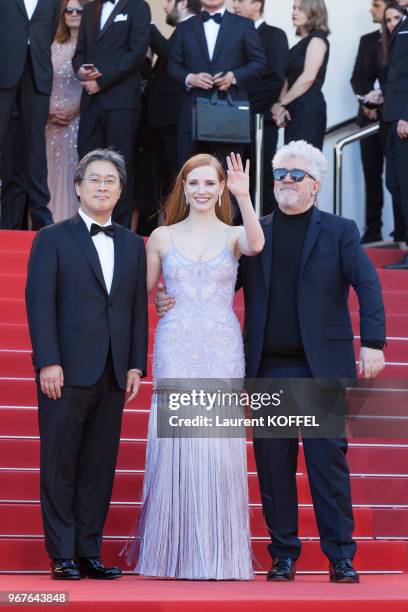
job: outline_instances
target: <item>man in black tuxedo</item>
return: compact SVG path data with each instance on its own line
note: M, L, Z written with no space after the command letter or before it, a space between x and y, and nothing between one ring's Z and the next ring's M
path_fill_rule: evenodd
M366 197L366 228L362 240L363 244L382 240L381 229L382 225L383 191L383 181L382 177L384 161L384 152L379 133L360 141L361 157L364 173ZM361 37L351 80L352 89L356 95L365 96L374 89L374 84L380 76L381 40L381 30L377 30ZM379 121L379 111L360 104L357 120L357 124L362 128ZM381 25L386 4L386 0L373 0L370 11L374 23Z
M128 172L128 183L114 212L114 221L130 227L132 202L134 197L134 179L132 170L134 145L141 104L140 69L145 59L149 41L150 19L150 8L144 0L94 0L85 7L78 36L78 40L73 59L74 71L83 82L84 89L81 100L81 111L78 138L78 152L80 157L98 147L110 146L124 154Z
M214 154L224 162L226 155L230 153L232 145L227 143L205 143L192 141L192 109L194 100L198 97L211 97L215 88L222 92L229 92L235 100L248 99L247 86L266 70L265 56L259 36L250 20L232 14L226 10L224 0L202 0L202 13L178 25L172 39L172 50L168 65L168 74L189 92L184 101L179 124L178 157L180 166L193 154L199 152L208 152ZM243 147L234 145L234 150L243 153Z
M263 163L263 187L262 194L263 214L269 214L274 210L276 203L274 192L274 183L272 173L272 160L275 154L278 140L278 129L272 117L271 108L278 100L285 79L285 75L288 51L288 41L285 32L279 28L267 24L263 17L265 0L233 0L233 6L235 14L252 19L259 34L265 51L267 66L267 72L249 87L249 97L252 114L262 114L264 118ZM253 170L255 168L254 157L254 147L252 147L251 161Z
M5 167L6 148L11 120L17 106L24 145L24 155L25 187L33 229L38 229L52 223L52 216L48 206L50 196L47 183L47 170L45 136L44 130L48 118L49 102L52 87L53 73L50 48L58 26L60 14L60 0L0 0L0 42L1 56L0 79L0 178L12 179L10 175L5 178ZM1 227L7 229L15 227L15 213L11 209L12 198L2 202Z
M384 368L385 318L380 284L375 269L360 245L359 232L354 222L319 210L315 201L328 166L322 153L304 141L297 141L280 148L273 161L277 210L260 220L265 236L265 247L258 256L240 258L238 286L243 286L245 302L245 320L243 332L247 379L290 379L294 382L293 399L303 414L310 414L315 405L306 403L298 388L305 389L330 410L330 402L340 402L344 392L341 379L356 379L356 373L352 326L348 306L349 288L353 286L359 299L361 344L359 373L368 378L374 377ZM346 438L301 436L322 549L330 562L330 579L334 582L358 582L359 578L352 564L356 548L352 535L354 524L350 490L349 470L346 462L347 442ZM289 581L294 579L297 559L301 551L301 542L298 536L298 504L296 482L298 438L259 437L254 437L254 448L265 520L271 537L269 550L274 563L266 578L271 581ZM159 292L156 299L160 317L173 305L173 298ZM295 379L305 379L305 385L296 385Z
M396 194L398 205L404 218L406 235L405 240L408 244L408 106L408 80L407 76L408 54L408 14L402 18L400 23L393 32L390 45L389 65L384 95L383 119L388 123L388 137L386 158L387 162L387 186L389 190ZM399 263L391 265L383 266L389 269L403 269L408 270L408 255L405 255Z
M160 196L164 202L171 189L172 183L179 169L175 146L177 142L177 132L183 99L186 95L184 86L183 88L167 74L167 66L171 51L171 43L173 35L168 39L163 36L156 26L152 23L150 34L150 48L158 56L150 76L147 94L148 122L151 129L158 156L158 175ZM173 27L195 15L201 11L201 0L166 0L164 9L166 13L166 23Z
M37 374L39 421L41 444L41 500L46 549L50 557L53 578L75 580L81 578L112 579L121 576L119 568L105 568L100 558L103 528L109 506L118 449L125 392L131 400L138 392L141 377L146 374L148 326L147 318L146 263L143 239L121 226L111 222L111 215L126 181L126 169L123 157L111 150L95 150L80 161L75 172L75 185L81 208L76 216L39 232L34 240L30 256L26 290L26 301L34 364Z

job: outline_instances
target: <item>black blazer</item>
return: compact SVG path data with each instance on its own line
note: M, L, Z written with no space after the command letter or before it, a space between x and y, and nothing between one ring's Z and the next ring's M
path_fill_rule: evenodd
M103 91L95 95L100 96L101 103L106 110L129 109L136 109L140 107L141 86L140 81L140 69L145 59L149 41L150 21L150 8L144 0L119 0L102 30L100 30L100 23L101 3L97 1L90 2L85 7L78 36L77 46L72 61L75 74L83 63L93 63L103 75L97 81ZM84 91L81 98L81 110L87 109L93 98ZM114 21L122 14L126 19L119 21Z
M172 38L172 49L168 66L168 74L185 89L185 81L188 74L193 73L206 72L213 75L220 72L233 71L237 80L237 87L231 87L231 95L237 99L244 99L247 95L247 88L252 81L263 74L266 69L266 60L259 34L255 29L253 21L226 11L219 30L212 60L209 57L203 22L200 14L178 24ZM193 88L187 98L193 99L198 96L204 97L211 95L207 90Z
M360 333L362 340L385 342L385 316L380 283L375 269L360 245L360 235L354 222L319 210L314 208L305 239L299 276L298 293L298 311L301 334L308 363L315 378L355 378L356 373L352 326L348 306L349 289L351 284L357 293L360 306ZM255 257L242 257L239 272L239 285L243 285L245 301L244 343L246 362L246 377L256 378L261 361L269 296L274 213L261 219L266 241L263 251Z
M365 95L373 89L375 81L380 78L381 70L380 58L381 50L381 32L377 30L361 37L357 55L351 79L351 83L353 90L356 95ZM357 124L362 127L374 122L368 119L363 113L360 104L357 120Z
M183 99L185 95L185 88L183 88L167 74L167 66L171 51L171 44L172 36L169 40L163 36L153 23L150 30L150 47L157 56L157 60L152 70L150 77L147 94L148 119L150 127L156 128L178 124Z
M120 225L116 224L114 273L111 292L107 292L98 255L85 223L78 214L73 218L48 227L38 232L32 246L29 262L26 290L26 302L35 369L58 364L63 367L65 384L69 386L88 386L96 382L103 373L110 344L117 382L125 390L127 370L137 367L146 374L148 328L147 315L146 264L144 243L142 239Z
M383 112L383 117L386 122L393 122L402 119L408 122L408 17L405 18L396 29L393 34L390 43L390 51L389 64L385 89Z
M265 51L267 67L267 72L249 87L249 98L251 105L251 110L255 113L264 114L265 121L272 121L271 107L278 101L279 97L285 78L288 49L288 41L285 32L279 28L262 23L257 30L261 39Z
M59 22L60 12L60 0L39 0L31 20L29 20L25 7L24 0L0 0L0 56L1 60L0 77L0 89L9 89L15 86L22 76L27 56L28 40L31 54L35 83L40 93L50 95L52 88L53 72L50 48L55 36Z

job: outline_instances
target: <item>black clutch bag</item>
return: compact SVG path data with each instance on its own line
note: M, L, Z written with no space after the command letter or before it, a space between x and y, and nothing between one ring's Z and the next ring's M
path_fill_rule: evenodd
M192 114L192 135L194 141L220 142L223 143L251 143L250 115L250 106L249 101L245 100L234 101L229 93L225 99L220 99L217 91L209 98L197 98L194 102Z

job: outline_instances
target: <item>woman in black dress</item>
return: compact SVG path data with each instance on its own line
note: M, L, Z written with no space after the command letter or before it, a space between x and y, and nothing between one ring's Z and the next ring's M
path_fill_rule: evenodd
M280 100L272 108L273 117L278 127L285 127L285 143L295 140L303 139L322 150L326 126L326 103L321 90L324 82L329 56L329 43L327 39L329 32L327 11L324 0L294 0L292 16L293 23L296 28L296 33L301 39L289 52L285 83L280 96Z

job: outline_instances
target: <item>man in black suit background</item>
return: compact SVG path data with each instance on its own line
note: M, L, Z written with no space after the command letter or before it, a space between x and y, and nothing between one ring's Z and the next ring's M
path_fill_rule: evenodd
M265 0L233 0L233 6L235 14L252 19L259 34L265 51L267 66L267 72L249 87L249 97L252 114L262 114L264 118L263 163L263 191L262 195L263 213L267 214L272 212L276 205L274 193L274 184L272 172L272 161L276 151L278 136L278 129L272 117L271 107L278 101L285 77L288 48L288 41L285 32L279 28L267 24L263 16ZM252 147L251 161L253 170L255 168L254 157L254 148Z
M148 122L153 134L154 143L158 157L158 170L159 192L163 202L171 189L172 182L179 169L175 146L177 139L177 131L183 99L186 95L185 88L181 86L167 74L167 66L171 51L171 42L174 34L168 39L163 36L156 26L151 24L149 48L158 56L150 76L147 95L148 113ZM165 0L166 23L173 27L195 15L199 14L201 10L201 0Z
M75 187L81 204L77 216L40 231L35 238L30 255L26 289L26 301L34 364L37 374L39 424L41 444L40 475L41 502L46 548L50 558L53 579L76 580L83 576L99 579L112 579L121 576L119 568L105 568L100 558L102 532L110 501L118 449L125 392L129 400L136 396L140 385L140 377L146 375L148 325L147 318L146 263L143 239L121 226L111 222L111 215L126 181L125 160L113 150L95 150L80 161L75 172Z
M13 167L5 174L5 160L8 135L13 114L17 107L23 140L25 188L33 229L38 229L52 223L52 216L48 206L50 196L47 183L47 170L45 136L44 130L48 118L49 102L52 87L53 73L50 48L57 30L60 14L60 0L0 0L0 44L1 54L0 77L0 178L10 180L14 171ZM6 229L17 227L19 214L12 210L12 198L2 202L1 227ZM14 166L14 159L10 164Z
M260 38L251 21L226 11L224 0L202 0L202 13L178 25L173 36L171 54L168 65L168 74L189 91L184 101L179 124L178 156L180 166L193 154L199 152L208 152L214 154L223 162L232 149L229 143L192 143L192 109L194 100L198 97L211 97L215 88L222 92L229 92L235 100L247 99L247 88L251 81L262 75L266 68L265 57ZM243 153L243 146L233 145L234 151Z
M128 171L128 183L114 212L114 219L129 228L131 219L131 206L134 195L134 181L132 169L135 136L140 112L141 100L140 69L145 59L149 41L150 21L150 8L144 0L95 0L85 6L73 60L74 71L83 82L84 89L81 100L81 112L78 139L78 151L79 157L98 147L110 146L124 155Z
M361 157L364 174L366 198L366 225L365 232L362 238L362 243L382 241L381 229L382 225L383 191L383 178L384 152L379 133L360 141ZM381 31L380 29L362 36L360 42L351 80L352 89L356 95L365 96L374 89L374 84L380 78L381 56ZM360 103L357 121L357 125L364 127L379 121L379 109L369 108ZM386 0L372 0L370 11L372 16L373 23L378 24L382 23L385 8L387 4Z
M387 187L397 195L397 203L404 217L406 234L405 240L408 244L408 106L408 78L407 74L408 56L408 15L402 18L400 23L393 32L390 44L389 66L384 94L383 118L388 123L387 162ZM408 270L408 253L399 263L383 266L389 269L403 269ZM408 3L404 0L400 5L405 6Z

